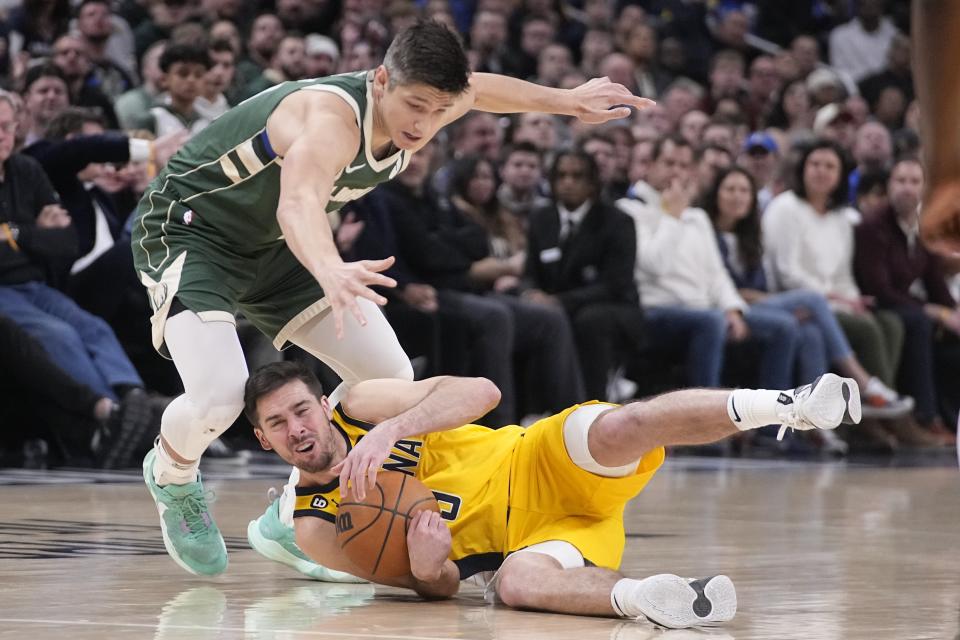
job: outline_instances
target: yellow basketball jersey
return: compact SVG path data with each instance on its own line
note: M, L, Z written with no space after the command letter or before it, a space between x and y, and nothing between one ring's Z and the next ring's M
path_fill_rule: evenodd
M452 536L452 549L450 557L457 565L463 578L480 571L496 569L503 562L509 501L511 462L516 445L524 435L524 428L510 425L497 430L473 424L446 431L399 440L381 468L414 476L432 490L438 500L442 517L449 522ZM294 517L312 516L320 517L334 524L340 501L339 479L325 486L298 487ZM375 425L350 418L338 404L333 413L332 425L345 439L348 452Z

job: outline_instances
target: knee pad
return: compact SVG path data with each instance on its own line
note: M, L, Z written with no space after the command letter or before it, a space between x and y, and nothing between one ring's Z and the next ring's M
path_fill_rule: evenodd
M580 468L596 475L613 478L625 477L635 474L641 460L638 460L619 467L607 467L600 464L595 460L589 450L588 441L589 430L599 415L615 407L611 404L593 404L579 407L566 417L563 427L564 444L570 459Z

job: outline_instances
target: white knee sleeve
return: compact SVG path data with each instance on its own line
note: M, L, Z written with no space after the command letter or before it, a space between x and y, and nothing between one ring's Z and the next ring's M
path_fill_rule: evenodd
M395 333L378 306L369 300L359 298L357 302L367 321L363 327L349 313L345 314L343 324L344 336L337 339L332 313L311 319L290 336L290 340L331 367L348 386L364 380L379 378L390 378L413 379L413 370L408 358L399 343Z
M565 448L572 461L582 469L600 476L616 478L629 476L635 473L639 465L640 460L618 467L606 467L600 464L595 460L590 452L588 444L588 436L590 428L599 415L615 407L607 404L594 404L580 407L567 416L563 428Z
M248 374L246 365L234 324L222 321L204 322L197 314L187 311L168 319L165 329L165 340L184 384L185 393L173 401L164 412L161 424L161 433L172 449L182 457L192 460L199 458L210 442L228 429L242 411L244 386Z

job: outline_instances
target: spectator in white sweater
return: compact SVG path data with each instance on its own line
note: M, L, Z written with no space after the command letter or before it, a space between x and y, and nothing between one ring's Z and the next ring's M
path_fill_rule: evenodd
M858 0L857 16L848 22L833 29L829 37L830 61L831 65L848 74L857 82L869 75L884 68L887 58L887 51L898 30L891 20L883 15L883 0Z
M710 220L704 210L690 206L697 192L697 182L693 175L693 149L685 139L677 136L661 139L655 146L648 181L634 184L634 197L618 200L617 205L634 219L637 230L637 260L635 272L651 344L668 351L686 351L686 382L696 386L715 387L720 385L726 341L739 342L751 339L761 342L760 384L772 388L791 387L799 323L793 318L750 313L724 266Z
M873 310L874 300L861 294L853 275L854 241L854 226L859 223L859 213L847 205L848 169L843 151L835 142L820 140L812 144L802 155L795 178L796 189L782 193L771 201L762 218L763 243L774 286L778 290L808 289L826 296L852 347L867 371L892 388L900 357L904 334L902 323L891 311Z

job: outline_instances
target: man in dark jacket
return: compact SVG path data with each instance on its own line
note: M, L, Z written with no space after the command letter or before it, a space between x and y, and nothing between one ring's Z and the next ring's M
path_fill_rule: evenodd
M876 297L878 307L893 310L904 322L905 336L900 372L904 391L916 399L916 417L920 423L942 430L942 423L936 419L937 411L936 387L934 377L934 343L939 327L960 335L960 315L946 284L944 271L940 259L929 251L920 240L917 213L924 187L924 170L918 159L900 159L892 168L887 185L890 206L886 213L866 222L857 227L855 267L858 282L864 294Z
M125 417L117 434L117 445L121 450L132 449L151 419L150 403L139 375L123 351L109 326L102 320L84 311L70 298L46 284L50 265L75 258L77 248L77 236L69 215L59 204L49 180L38 163L27 156L12 153L17 121L15 100L8 94L0 92L0 313L11 318L29 334L42 343L55 363L75 379L86 385L101 397L122 401Z
M555 204L532 214L529 224L524 298L543 304L562 307L572 320L588 397L605 399L609 373L617 364L617 354L624 348L636 348L640 343L642 317L633 275L636 252L635 227L630 217L597 199L601 185L597 165L591 156L581 151L567 151L559 154L553 163L550 178Z

